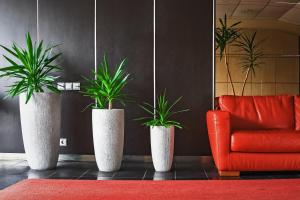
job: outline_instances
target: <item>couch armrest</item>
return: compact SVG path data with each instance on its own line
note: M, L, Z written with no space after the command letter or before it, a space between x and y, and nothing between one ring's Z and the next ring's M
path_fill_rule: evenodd
M212 152L214 160L216 165L219 170L226 170L228 164L230 148L230 113L226 111L219 111L213 110L215 111L208 111L206 116L209 139Z

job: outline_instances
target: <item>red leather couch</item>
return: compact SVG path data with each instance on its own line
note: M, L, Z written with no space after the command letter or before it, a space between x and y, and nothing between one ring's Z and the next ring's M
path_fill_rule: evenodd
M213 156L216 166L221 176L239 176L240 171L275 171L300 170L300 96L246 96L242 97L238 96L221 96L219 99L220 110L207 111L207 123L210 143Z

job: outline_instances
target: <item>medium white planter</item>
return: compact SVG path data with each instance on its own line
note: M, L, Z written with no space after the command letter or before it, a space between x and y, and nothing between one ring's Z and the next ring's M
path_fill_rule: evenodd
M61 100L59 94L51 93L33 93L33 95L26 105L26 94L22 93L19 97L20 114L24 146L28 163L31 169L39 170L43 170L55 168L57 164L59 153L59 145L61 122Z
M92 112L93 134L94 148L97 165L100 171L110 172L119 170L120 169L123 156L124 136L124 109L93 109Z
M175 177L173 177L173 173L171 172L158 172L156 171L153 176L153 180L171 180Z
M159 172L166 172L170 170L172 166L174 150L174 126L171 126L167 128L162 126L154 126L150 128L151 144L152 159L154 166L155 170Z

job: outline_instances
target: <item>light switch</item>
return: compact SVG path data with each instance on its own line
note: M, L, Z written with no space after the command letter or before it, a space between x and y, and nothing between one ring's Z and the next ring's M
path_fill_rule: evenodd
M74 84L70 83L65 83L65 90L72 90L73 86L72 85Z
M57 89L60 90L64 90L65 88L65 83L63 82L58 82L57 85Z
M79 92L80 88L80 82L73 82L73 90L78 90Z

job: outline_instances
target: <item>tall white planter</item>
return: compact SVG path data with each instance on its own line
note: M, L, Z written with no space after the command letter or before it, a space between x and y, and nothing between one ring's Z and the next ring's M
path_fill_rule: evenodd
M120 169L123 156L124 136L124 109L93 109L92 114L93 132L94 148L97 165L100 171L110 172L119 170Z
M55 168L57 164L59 153L59 145L61 122L61 100L59 94L51 93L33 93L33 95L26 105L26 94L22 93L19 97L20 114L21 120L22 131L24 146L28 163L31 168L37 170L44 170L48 169Z
M150 128L151 145L152 159L154 166L155 170L159 172L166 172L170 170L172 166L174 150L174 126L171 126L167 128L162 126L154 126Z

